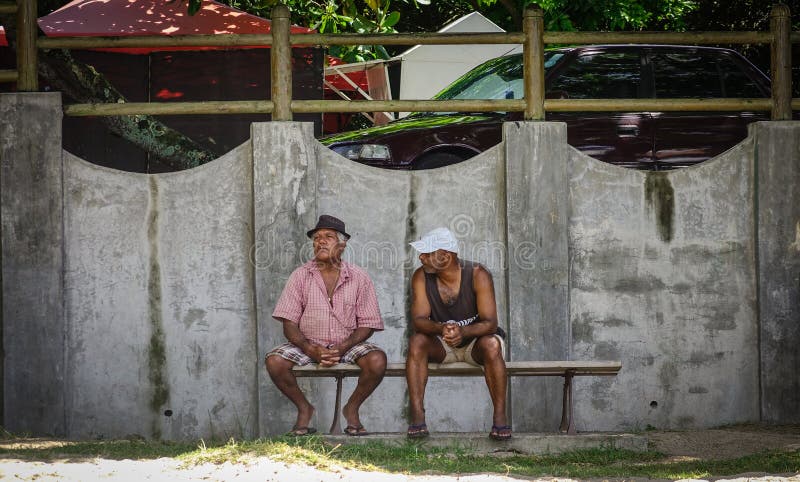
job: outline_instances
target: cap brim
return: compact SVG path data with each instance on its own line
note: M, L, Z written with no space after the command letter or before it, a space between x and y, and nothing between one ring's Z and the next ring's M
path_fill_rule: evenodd
M421 241L417 241L409 243L411 246L415 248L415 250L421 254L428 254L436 250L431 249L425 242Z

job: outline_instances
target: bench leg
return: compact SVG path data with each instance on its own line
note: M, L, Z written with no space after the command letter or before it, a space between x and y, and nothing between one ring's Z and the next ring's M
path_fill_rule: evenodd
M341 434L342 432L340 421L341 396L342 392L342 387L344 375L336 375L335 377L337 382L335 404L333 419L330 429L329 434Z
M573 402L572 383L573 373L567 372L564 376L564 382L562 408L562 415L560 427L560 432L572 435L576 434L573 417Z

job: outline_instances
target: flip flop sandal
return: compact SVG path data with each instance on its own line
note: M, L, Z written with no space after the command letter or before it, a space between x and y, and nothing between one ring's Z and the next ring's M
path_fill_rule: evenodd
M407 437L411 439L419 439L428 437L430 434L427 428L426 422L419 424L415 424L409 425L407 432Z
M511 426L507 425L503 426L497 426L493 425L490 432L489 437L494 440L499 441L506 441L512 439L512 430Z
M294 436L299 437L311 435L316 433L318 431L312 427L295 427L285 435L290 436Z
M369 432L365 430L364 426L360 424L356 426L349 425L344 429L344 433L349 436L364 436L369 435Z

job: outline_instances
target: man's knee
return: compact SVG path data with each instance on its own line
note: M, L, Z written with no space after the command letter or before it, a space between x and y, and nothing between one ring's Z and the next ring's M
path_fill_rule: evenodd
M387 358L385 353L380 350L372 350L360 358L359 360L362 370L367 370L371 373L382 375L385 371L387 363Z
M409 339L408 358L415 358L420 357L427 358L431 341L431 337L427 335L419 333L414 333Z
M476 340L476 344L475 346L480 352L484 360L490 360L503 359L502 344L496 335L488 335L486 336L482 336Z
M265 362L266 369L268 373L272 376L288 373L292 368L294 364L278 355L272 355L266 357Z

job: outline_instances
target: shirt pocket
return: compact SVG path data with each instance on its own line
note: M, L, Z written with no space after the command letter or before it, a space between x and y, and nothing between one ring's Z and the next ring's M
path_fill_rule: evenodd
M344 301L342 307L343 305L343 310L342 315L339 320L342 325L347 328L353 330L357 327L356 316L356 310L357 306L356 303Z

